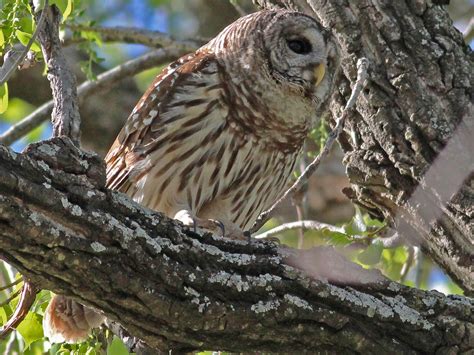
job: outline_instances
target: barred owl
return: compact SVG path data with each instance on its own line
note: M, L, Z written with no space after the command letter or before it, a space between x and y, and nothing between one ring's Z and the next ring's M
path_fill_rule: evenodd
M125 193L141 204L180 220L184 223L223 233L226 237L239 238L250 228L260 213L266 209L283 193L302 148L304 140L314 123L322 97L328 90L328 80L324 77L328 49L322 27L312 18L297 12L278 10L259 12L243 17L227 27L215 38L192 54L183 57L171 64L160 73L133 110L106 157L108 187ZM54 309L49 312L49 330L59 332L65 317L56 315ZM65 335L66 340L75 340Z

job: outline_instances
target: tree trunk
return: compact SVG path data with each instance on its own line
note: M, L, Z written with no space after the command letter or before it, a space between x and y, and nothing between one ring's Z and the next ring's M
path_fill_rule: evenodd
M274 243L254 241L250 244L209 235L199 236L185 229L177 222L142 207L122 194L105 189L105 170L102 162L97 156L80 151L66 138L55 139L30 146L25 154L17 154L0 145L0 255L36 284L102 310L111 319L119 322L153 348L161 350L172 349L177 352L211 349L245 352L263 351L267 352L398 353L457 353L474 348L474 302L466 298L408 288L386 279L377 271L365 270L347 261L331 248L323 248L306 251L278 248Z
M354 81L356 76L355 64L358 57L367 57L371 63L371 77L357 104L357 111L350 118L340 142L345 154L344 162L352 187L344 192L355 202L367 208L372 214L385 218L400 232L408 243L418 244L470 295L474 290L474 207L473 175L474 167L474 126L473 93L474 71L472 50L464 43L461 33L454 28L445 8L435 1L421 0L373 0L369 1L353 0L328 1L318 0L254 0L261 7L285 7L302 11L317 18L332 31L341 49L342 61L342 76L340 86L331 105L332 116L338 115L350 93L349 83Z

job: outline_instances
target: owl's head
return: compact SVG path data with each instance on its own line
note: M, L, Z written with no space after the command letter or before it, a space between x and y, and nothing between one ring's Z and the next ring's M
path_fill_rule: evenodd
M225 57L227 64L235 67L237 65L250 73L254 76L260 74L266 76L276 84L284 86L290 90L298 92L305 96L314 96L322 82L325 76L328 55L327 32L315 19L299 12L283 10L265 10L241 18L226 28L210 43L214 50Z
M327 47L322 28L313 18L297 12L276 12L275 16L270 20L261 33L263 43L268 61L269 70L271 74L277 81L299 88L312 91L322 82L325 74L327 54Z

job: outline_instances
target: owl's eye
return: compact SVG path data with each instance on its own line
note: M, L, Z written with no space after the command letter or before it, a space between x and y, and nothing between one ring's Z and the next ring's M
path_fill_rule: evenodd
M299 39L295 39L287 40L287 44L290 49L294 52L298 54L307 54L311 52L312 48L310 43L307 39L303 38Z

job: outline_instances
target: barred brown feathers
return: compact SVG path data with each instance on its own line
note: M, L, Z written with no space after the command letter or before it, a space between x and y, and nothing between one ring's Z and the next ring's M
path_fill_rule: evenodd
M239 237L244 229L248 229L262 211L270 206L284 190L314 118L317 101L317 88L322 79L327 52L320 26L311 18L296 12L282 11L263 11L242 18L225 29L213 40L195 53L181 58L163 71L137 104L106 158L109 187L122 191L144 205L190 224L197 221L198 225L210 219L222 222L228 237Z

